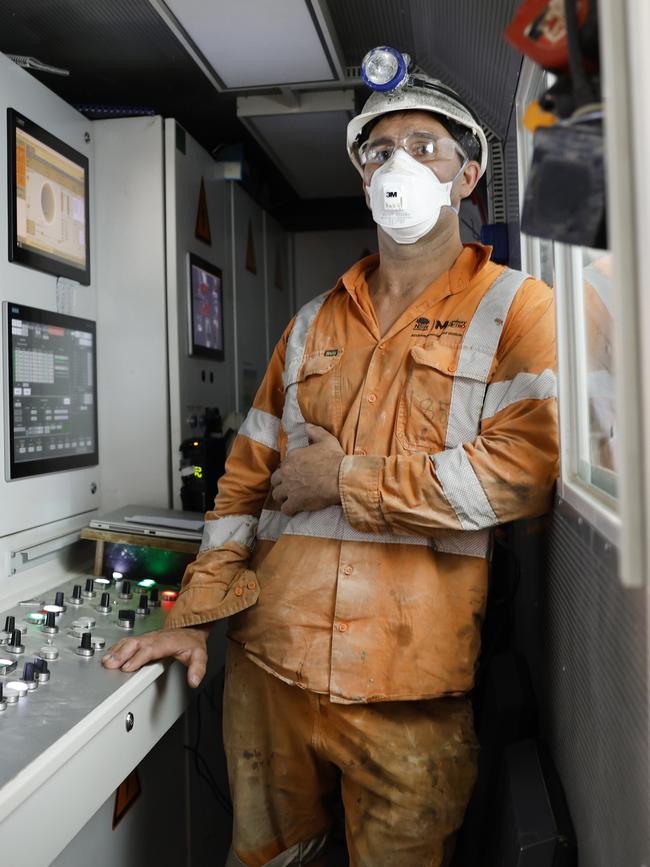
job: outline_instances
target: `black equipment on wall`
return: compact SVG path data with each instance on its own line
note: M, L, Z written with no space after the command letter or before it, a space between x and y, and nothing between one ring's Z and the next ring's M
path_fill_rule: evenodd
M218 481L224 472L226 457L226 440L221 431L221 418L218 408L206 408L204 416L205 428L201 436L188 437L180 445L181 498L183 511L204 512L212 508L216 494Z

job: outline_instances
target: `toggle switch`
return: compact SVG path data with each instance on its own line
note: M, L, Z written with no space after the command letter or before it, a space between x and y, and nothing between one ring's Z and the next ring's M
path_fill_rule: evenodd
M50 673L47 661L44 659L39 657L35 657L34 662L35 677L39 683L39 684L48 682L50 678Z
M39 652L39 656L45 660L52 661L58 659L59 655L59 650L55 645L51 644L47 644L40 648Z
M80 584L74 585L72 597L69 597L69 602L74 605L81 605L83 601L82 596L82 588Z
M24 653L25 648L22 643L22 637L21 630L15 629L11 632L11 636L7 645L6 650L10 653L18 655Z
M15 670L18 662L14 659L4 657L0 657L0 676L4 676L11 673Z
M104 648L106 644L106 639L101 636L92 636L92 647L96 650L100 650Z
M92 646L92 636L90 632L84 632L81 638L81 643L74 651L79 655L88 658L93 656L95 652L94 648Z
M151 613L148 604L148 598L146 594L141 594L136 611L136 614L141 615L147 615Z
M105 614L110 613L111 609L110 598L110 594L104 591L101 595L100 603L97 609L100 613Z
M159 592L158 588L151 588L149 595L149 607L152 608L156 607L160 607Z
M0 712L1 712L5 711L7 707L7 703L3 696L3 685L4 684L0 683Z
M8 615L5 620L4 631L11 634L15 628L15 616Z
M119 598L123 600L128 600L132 599L131 585L129 581L123 581L119 595Z
M56 613L52 611L48 611L46 614L46 619L45 623L41 628L42 632L48 634L55 634L59 632L59 628L56 624Z
M24 664L22 680L26 683L28 691L32 691L38 688L38 683L35 678L35 671L33 662L27 662Z
M126 629L133 629L135 620L135 612L131 610L120 610L118 613L118 617L117 622L119 627Z
M96 592L94 588L94 579L88 578L86 581L85 588L83 592L84 597L89 598L93 598L96 596Z
M64 599L64 593L61 591L56 591L54 605L60 608L62 613L66 611L66 607Z

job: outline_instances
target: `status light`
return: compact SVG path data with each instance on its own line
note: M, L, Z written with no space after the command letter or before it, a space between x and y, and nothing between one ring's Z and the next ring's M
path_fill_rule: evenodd
M46 614L39 612L32 612L26 616L25 620L30 623L33 623L39 625L45 623L46 619Z
M137 586L143 587L146 588L150 588L156 585L156 581L152 579L148 578L140 581Z
M200 466L195 466L194 469L194 476L199 479L203 479L203 468Z
M200 445L199 444L199 442L197 441L193 441L193 445L196 446Z
M122 573L118 571L113 571L112 576L113 580L121 580L123 577L123 573Z
M166 590L162 592L162 597L163 601L171 602L175 601L178 596L178 592L171 590Z

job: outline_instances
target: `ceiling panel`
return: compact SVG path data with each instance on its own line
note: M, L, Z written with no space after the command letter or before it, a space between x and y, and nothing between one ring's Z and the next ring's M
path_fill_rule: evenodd
M361 191L361 179L348 158L345 142L345 134L349 116L347 112L334 112L325 112L292 114L250 118L249 122L266 145L298 194L305 198L323 198L359 195Z
M306 0L217 0L207 4L204 0L166 0L166 4L227 88L238 88L279 85L332 80L334 75Z

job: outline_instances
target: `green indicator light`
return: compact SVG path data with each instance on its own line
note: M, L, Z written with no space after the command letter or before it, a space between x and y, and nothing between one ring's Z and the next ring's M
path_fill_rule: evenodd
M146 588L150 588L156 585L156 581L152 579L144 579L139 582L137 586L143 587Z
M40 625L44 623L46 619L46 615L39 612L29 613L25 618L26 622L35 624Z

